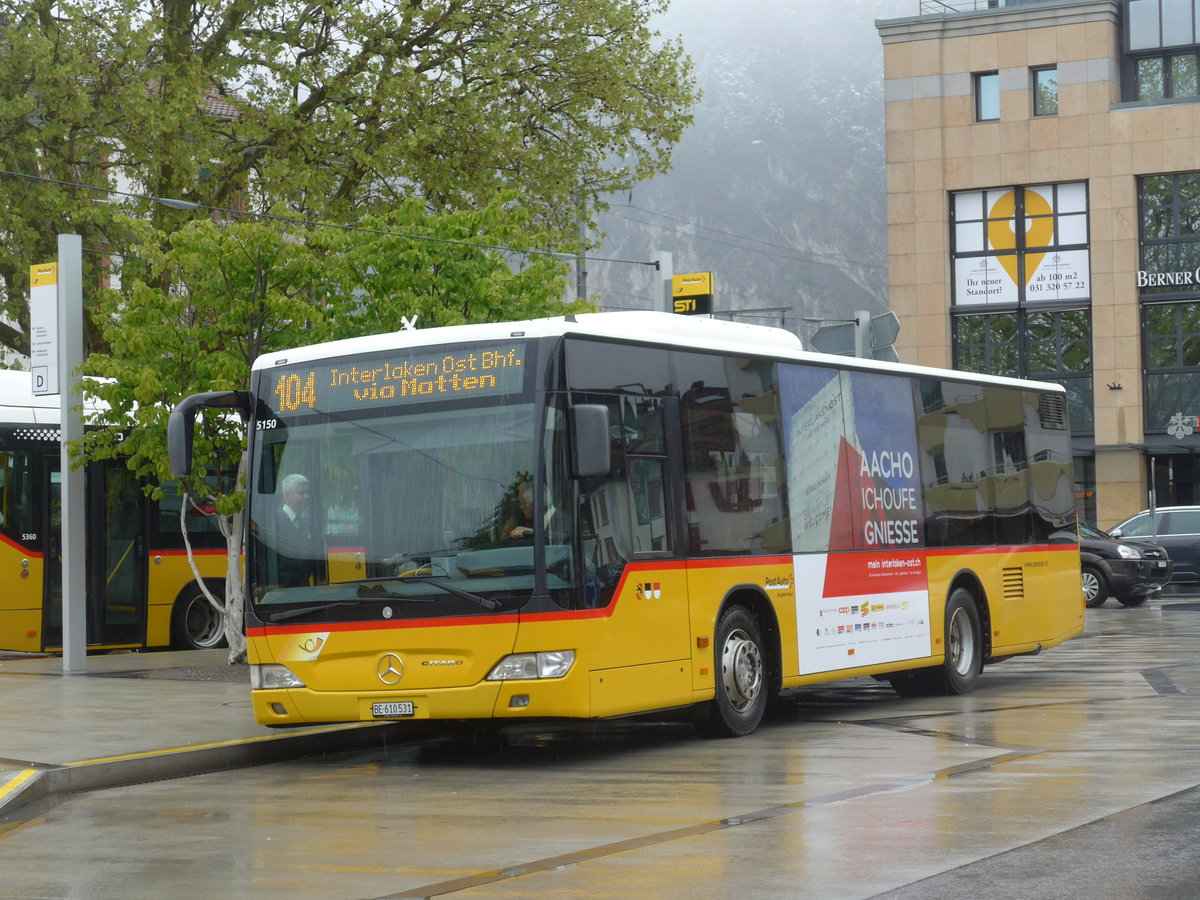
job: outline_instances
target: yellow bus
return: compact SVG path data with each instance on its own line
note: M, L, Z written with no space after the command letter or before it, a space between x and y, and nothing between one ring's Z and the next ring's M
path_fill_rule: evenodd
M1082 631L1083 607L1066 397L1060 386L808 353L784 330L642 311L405 331L269 354L254 365L250 391L189 397L172 413L172 465L184 470L197 408L242 405L250 421L246 623L255 715L265 725L395 719L516 720L564 717L598 718L691 707L703 732L747 735L780 690L860 675L888 679L900 693L965 692L974 688L984 665L1053 646Z
M143 482L119 460L89 463L85 469L86 597L86 640L88 651L171 647L181 649L217 647L224 642L223 618L204 597L187 562L179 524L179 497L169 493L159 504L148 500L142 492ZM0 592L0 649L21 652L54 652L62 650L61 496L59 398L33 394L29 372L0 370L0 570L5 584ZM196 514L189 516L189 530L206 581L218 595L223 594L225 543L212 518Z

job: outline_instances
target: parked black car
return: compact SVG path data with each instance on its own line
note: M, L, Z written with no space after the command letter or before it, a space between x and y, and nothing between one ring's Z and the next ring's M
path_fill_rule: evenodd
M1166 548L1173 564L1173 572L1171 580L1173 584L1200 584L1200 506L1166 506L1157 508L1152 515L1149 510L1140 511L1108 531L1109 535L1125 541L1149 541Z
M1079 530L1083 587L1086 605L1090 608L1101 607L1110 596L1115 597L1122 606L1131 607L1144 603L1148 596L1170 580L1173 564L1162 546L1147 542L1118 539L1080 522Z

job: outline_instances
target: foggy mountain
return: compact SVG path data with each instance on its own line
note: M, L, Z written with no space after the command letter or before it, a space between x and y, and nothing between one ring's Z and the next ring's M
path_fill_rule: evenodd
M611 210L598 218L600 245L588 255L623 260L652 260L660 250L672 253L674 273L713 271L717 311L741 311L736 320L783 325L807 339L819 321L847 319L857 310L886 311L886 217L883 138L882 51L874 20L917 15L918 0L674 0L670 12L657 22L663 35L680 34L693 61L703 97L695 110L695 121L675 150L673 170L610 200ZM660 309L661 283L651 267L591 260L588 265L587 293L605 309Z

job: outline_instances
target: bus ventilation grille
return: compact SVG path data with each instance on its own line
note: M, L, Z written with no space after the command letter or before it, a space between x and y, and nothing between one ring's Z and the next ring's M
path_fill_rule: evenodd
M1066 400L1063 395L1051 394L1041 394L1039 403L1041 424L1043 428L1059 430L1065 430L1067 426L1067 409Z
M1003 596L1007 600L1018 600L1024 597L1023 569L1019 567L1007 567L1002 569Z

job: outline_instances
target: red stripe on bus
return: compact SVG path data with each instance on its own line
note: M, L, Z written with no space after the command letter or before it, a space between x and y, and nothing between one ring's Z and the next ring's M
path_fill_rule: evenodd
M566 609L536 613L516 613L492 616L473 616L446 618L321 623L309 624L252 626L246 630L247 636L264 637L274 635L308 633L315 631L341 632L453 627L468 627L483 624L513 624L523 621L568 621L611 617L628 580L639 576L644 572L672 571L689 568L759 568L792 564L793 556L678 560L662 560L627 563L609 604L595 609ZM830 561L837 560L836 565L862 565L864 556L906 556L998 555L1078 550L1074 544L1051 544L1047 545L1020 545L966 548L946 548L906 551L852 551L828 554ZM919 573L923 582L925 573L923 566Z
M41 559L44 554L40 551L35 551L31 550L26 546L0 533L0 541L15 549L24 555Z
M399 630L407 629L439 627L461 627L485 624L516 624L520 618L518 613L494 616L474 616L455 618L408 620L367 621L256 626L245 629L248 636L259 637L288 634L311 633L315 631L334 632Z
M711 568L754 567L780 565L791 565L793 558L790 554L785 556L757 557L739 557L714 559L704 558L687 560L686 565L690 569Z
M1009 555L1019 553L1033 553L1079 551L1078 543L1055 543L1053 544L1023 545L1000 545L977 547L971 547L931 548L924 551L927 556L963 556L986 555Z

